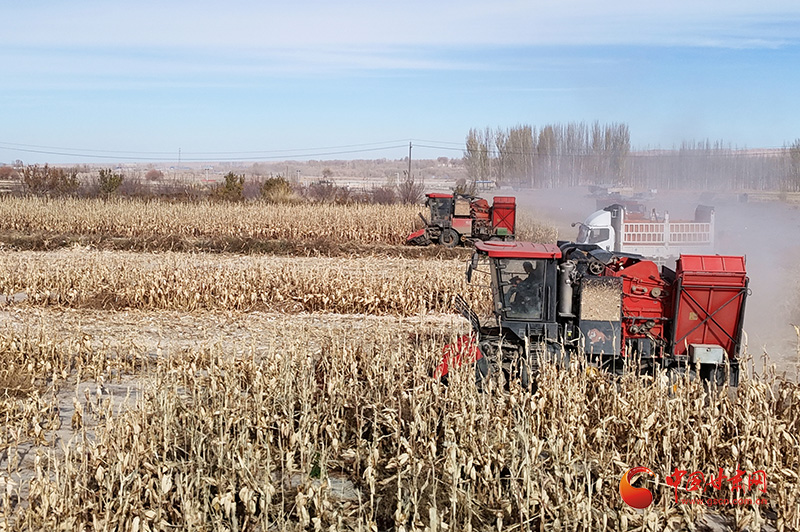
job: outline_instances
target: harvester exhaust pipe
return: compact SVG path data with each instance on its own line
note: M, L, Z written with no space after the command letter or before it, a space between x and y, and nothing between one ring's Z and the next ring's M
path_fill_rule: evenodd
M559 296L558 313L562 316L572 316L573 296L573 290L572 286L573 280L573 273L576 267L574 261L566 261L558 267L559 273Z

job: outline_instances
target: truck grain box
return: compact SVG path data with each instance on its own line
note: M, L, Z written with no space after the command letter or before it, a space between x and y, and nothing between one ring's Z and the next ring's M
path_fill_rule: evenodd
M713 207L700 205L696 208L694 220L671 220L668 212L659 215L653 209L648 215L644 209L633 209L630 205L614 204L588 215L585 221L574 224L579 226L576 242L580 244L594 244L607 251L638 254L661 263L676 258L682 254L706 254L714 252L715 212Z

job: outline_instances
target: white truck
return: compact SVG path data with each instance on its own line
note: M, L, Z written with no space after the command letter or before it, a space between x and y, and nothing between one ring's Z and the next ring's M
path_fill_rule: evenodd
M613 251L637 254L662 262L676 258L681 254L714 254L714 223L715 213L713 207L700 205L696 208L694 221L670 220L668 212L658 215L654 209L649 215L642 206L632 205L613 204L588 216L585 221L574 224L580 226L576 242L580 244L595 244L608 251Z

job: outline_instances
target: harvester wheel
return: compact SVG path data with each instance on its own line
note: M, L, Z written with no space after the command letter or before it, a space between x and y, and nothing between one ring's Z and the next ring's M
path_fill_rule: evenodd
M723 365L714 365L709 364L700 366L700 377L706 382L708 386L721 387L727 382L729 378L727 368Z
M451 248L457 246L460 240L460 236L456 231L451 228L444 228L439 238L439 241L443 246Z
M529 361L525 359L523 347L514 343L510 343L499 337L491 337L480 342L481 351L484 355L482 360L486 361L486 367L488 371L484 372L484 376L488 375L488 377L498 379L498 384L507 389L512 381L518 381L523 388L530 389L531 385L535 385L535 374L531 374L533 369Z
M419 246L426 246L432 243L431 241L426 232L426 234L419 236L406 242L409 244Z

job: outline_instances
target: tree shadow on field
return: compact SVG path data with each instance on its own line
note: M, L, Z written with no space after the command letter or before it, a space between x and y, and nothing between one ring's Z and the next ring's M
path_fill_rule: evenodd
M95 249L149 252L156 251L267 254L286 256L375 256L409 258L467 259L471 251L467 248L447 248L435 245L424 247L382 244L368 244L357 242L336 242L325 239L290 241L286 240L263 240L250 237L230 236L207 238L179 235L167 235L156 237L121 237L106 235L89 235L9 232L0 232L0 247L18 251L48 251L81 246Z

